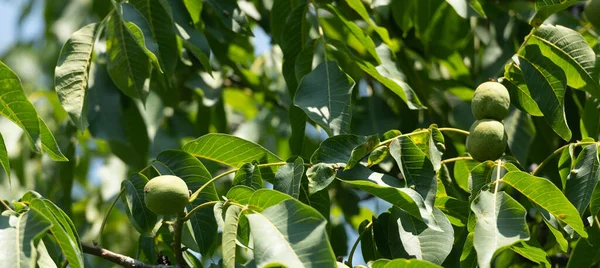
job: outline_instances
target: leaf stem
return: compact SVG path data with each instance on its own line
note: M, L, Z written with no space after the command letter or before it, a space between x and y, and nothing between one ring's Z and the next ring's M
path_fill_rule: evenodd
M15 211L5 202L3 201L5 200L0 199L0 203L2 203L7 209L8 210Z
M105 226L109 216L116 203L120 197L125 191L125 188L122 188L118 195L115 197L108 210L102 222L98 235L98 239L97 239L99 247L100 246L102 245L102 236L103 230Z
M179 267L187 267L185 260L183 256L183 252L181 247L182 241L182 234L183 228L182 228L185 223L184 218L185 218L185 214L186 213L182 212L177 216L177 219L174 225L173 224L174 229L173 238L174 239L173 244L173 248L178 268Z
M464 160L473 160L473 158L469 156L462 156L464 157L459 157L451 158L440 161L440 163L441 165L457 161Z
M379 147L384 146L392 142L396 139L400 137L406 137L410 136L429 132L430 129L426 129L422 130L409 133L403 134L401 134L392 138L385 140L379 143L376 147ZM469 136L469 132L464 130L453 128L438 128L439 131L444 132L452 132L461 134Z
M499 188L499 181L501 180L500 176L502 167L502 162L499 158L497 161L497 167L496 165L497 171L495 183L494 194L495 194L498 192ZM495 200L494 198L494 204L496 201ZM495 205L494 208L495 210Z
M530 174L535 176L535 175L546 166L551 159L561 154L563 150L570 146L571 145L578 146L596 144L596 145L600 144L600 142L578 142L574 143L570 143L563 146L557 149L550 155L539 164Z
M183 221L185 221L189 220L192 215L198 210L204 207L214 205L221 201L210 201L201 204L195 207L190 211L187 213L183 219Z
M354 243L350 252L348 259L348 265L349 267L353 267L352 262L353 256L358 244L366 232L372 227L373 221L370 221L360 234L356 241Z
M235 172L239 170L239 168L235 168L230 170L229 170L214 177L204 184L196 191L191 195L189 201L190 203L194 201L202 191L203 190L209 185L215 181L227 175ZM276 163L270 163L260 164L256 165L260 168L261 167L279 166L287 164L287 162L274 162Z

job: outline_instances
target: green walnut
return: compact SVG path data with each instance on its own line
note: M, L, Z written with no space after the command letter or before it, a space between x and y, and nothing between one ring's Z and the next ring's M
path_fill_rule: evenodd
M495 82L484 82L476 88L471 105L473 115L477 120L484 119L490 119L501 120L505 118L508 113L510 102L510 97L508 91L501 83Z
M584 9L584 13L593 26L599 29L600 29L600 15L599 17L600 11L600 0L592 0L587 2Z
M476 160L482 162L488 160L495 160L502 156L505 150L507 142L507 136L502 123L498 121L490 119L483 119L477 121L471 126L469 135L466 141L466 148L470 155Z
M144 192L145 203L148 209L158 215L176 215L184 211L185 206L188 204L189 196L188 188L185 182L180 177L169 175L162 175L164 176L159 176L152 179L145 185Z

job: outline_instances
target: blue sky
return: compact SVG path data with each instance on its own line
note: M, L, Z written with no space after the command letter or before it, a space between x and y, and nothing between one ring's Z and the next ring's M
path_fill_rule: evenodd
M5 51L12 46L16 40L30 40L35 38L42 31L44 26L43 12L44 0L35 0L34 8L30 14L25 20L22 29L18 30L17 26L20 13L23 7L28 2L24 0L0 0L0 55L4 54Z

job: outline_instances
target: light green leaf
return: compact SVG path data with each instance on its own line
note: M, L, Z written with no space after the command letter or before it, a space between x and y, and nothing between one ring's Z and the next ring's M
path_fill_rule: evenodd
M249 23L244 12L240 9L238 5L236 0L207 0L203 2L210 6L214 10L216 15L227 29L239 34L243 34L252 35L252 33L249 29Z
M350 76L343 72L335 61L325 61L303 78L298 87L294 100L294 104L299 107L314 121L326 130L329 134L333 136L346 133L350 130L351 112L351 94L355 83Z
M299 198L301 184L301 180L303 176L304 172L304 160L300 157L296 157L294 161L288 160L288 163L280 167L277 171L275 175L275 179L273 185L273 189L289 195L297 199Z
M380 141L378 135L372 135L365 138L367 140L352 149L350 158L348 160L344 169L351 169L356 165L366 156L377 146L379 145Z
M57 143L55 138L42 118L38 116L38 120L40 124L41 147L42 147L44 152L45 152L49 155L51 159L55 161L64 162L69 160L64 156L59 147Z
M178 150L165 150L158 155L155 163L161 164L163 168L159 169L162 175L176 175L185 181L190 191L195 192L212 178L205 166L195 157L185 152ZM211 245L215 242L217 235L217 226L212 207L205 207L193 214L189 221L193 232L193 237L201 254L206 254L210 249ZM192 203L187 205L188 212L194 207L209 201L215 201L220 199L213 184L211 182L198 196Z
M376 50L375 44L371 38L359 27L353 22L346 19L342 13L342 12L332 5L328 5L325 6L327 10L333 14L349 32L352 35L359 41L373 59L378 63L380 63L380 60Z
M389 36L388 32L386 28L377 26L373 20L371 19L367 10L363 4L360 0L346 0L346 2L352 9L356 11L363 20L380 36L383 41L384 42L389 45L393 43L389 37Z
M0 248L4 251L0 255L0 261L4 266L9 267L23 268L36 267L37 257L38 253L36 248L40 242L41 238L45 235L52 225L49 219L37 211L31 210L16 216L0 216Z
M390 153L400 168L408 187L410 187L416 191L423 199L428 212L433 213L433 209L435 201L435 197L437 192L437 179L435 170L431 162L424 152L418 148L410 137L403 136L394 140L390 145Z
M531 200L532 202L546 210L558 219L558 220L567 224L583 237L587 237L587 233L585 232L583 223L577 210L553 183L546 179L534 176L524 172L517 171L513 171L506 174L501 181L511 186Z
M94 45L101 28L95 23L87 25L76 31L62 47L55 71L55 90L63 107L69 115L71 120L82 133L88 127L87 115L86 99L88 87L88 75L91 63Z
M247 215L254 240L254 253L256 265L260 267L272 262L277 262L290 267L335 267L336 259L327 237L326 230L327 220L320 215L316 210L292 198L270 207L259 213Z
M232 183L233 186L240 185L244 185L248 186L257 190L263 187L263 183L262 176L260 172L260 169L256 164L247 163L242 165L236 173Z
M378 138L373 136L367 137L348 134L334 136L327 139L322 142L317 149L311 156L311 163L313 164L322 163L337 167L342 167L346 168L348 163L354 162L354 164L368 154L368 149L374 147L378 142ZM361 148L367 149L362 151Z
M459 187L466 192L470 193L471 189L469 187L469 177L471 174L471 170L477 166L479 162L472 160L461 160L456 161L454 166L453 171L454 178Z
M115 13L110 17L107 28L107 42L106 40L108 61L107 68L108 72L115 84L124 94L132 98L139 98L144 102L149 92L149 81L151 70L150 59L144 50L140 46L131 30L136 30L135 27L128 27L122 19L122 14ZM138 37L142 36L140 31L136 33Z
M542 24L548 17L575 4L585 2L585 0L546 0L542 1L535 1L535 8L536 12L530 21L530 24L536 27ZM545 26L543 24L540 28Z
M585 147L576 159L575 166L571 171L567 177L564 193L567 198L579 212L579 214L583 216L591 200L592 194L594 189L598 183L600 174L600 160L598 157L598 150L597 145L593 144Z
M386 146L379 146L381 147L377 147L372 151L371 152L368 157L368 167L379 164L380 163L389 155L389 148Z
M164 0L132 0L128 1L139 10L147 20L151 33L152 38L156 41L157 45L156 54L167 73L172 73L176 67L178 56L177 42L173 24L173 20L169 10L167 9L168 5Z
M409 214L395 207L392 207L390 220L396 221L399 229L399 234L404 248L409 255L413 256L417 259L422 260L441 265L452 250L454 239L454 231L450 222L442 211L436 208L433 209L433 214L442 231L433 230L421 221L415 218Z
M319 163L313 165L307 169L306 175L308 179L308 191L310 195L311 195L324 189L336 178L336 172L332 166L324 163Z
M596 98L600 98L600 87L598 73L594 71L596 63L596 55L583 36L576 31L562 26L542 25L533 32L533 36L528 40L527 44L537 44L542 54L563 70L566 75L567 85L577 89L583 90L589 93ZM567 3L573 3L573 0L561 1ZM556 2L560 0L552 0L552 2Z
M463 246L463 250L461 254L460 261L460 267L463 268L476 268L477 266L477 254L473 245L474 236L474 232L470 232L467 236Z
M121 186L125 192L121 196L121 200L125 206L125 210L128 217L133 226L140 234L148 236L152 235L151 233L155 226L158 220L157 215L153 213L146 207L144 199L144 188L148 180L142 173L134 173L126 180L122 181Z
M252 188L244 185L233 186L227 193L226 196L227 200L233 201L237 203L244 204L248 204L250 199L254 193L256 191Z
M342 181L378 197L402 209L414 217L426 223L431 228L435 230L441 230L433 215L432 208L428 208L425 203L422 196L414 190L409 188L405 188L401 181L391 176L380 173L374 172L362 165L358 165L354 168L347 171L340 171L337 175Z
M529 230L525 219L526 213L526 209L509 195L502 191L495 194L486 191L482 191L472 204L471 209L478 219L475 228L473 244L476 251L479 266L483 268L490 267L492 259L496 251L504 247L509 246L519 241L527 241L530 237Z
M203 30L204 26L204 22L202 20L201 15L203 7L203 2L201 1L187 0L183 0L183 2L190 16L195 27L200 30Z
M437 208L443 212L453 225L460 227L466 226L469 215L469 203L449 196L445 196L436 199L435 206Z
M255 143L233 136L225 134L218 134L214 133L205 135L187 143L183 146L182 150L197 157L213 161L236 168L240 167L245 163L256 161L260 164L279 162L283 161L280 158L263 147ZM264 180L271 181L277 169L277 166L260 168Z
M426 261L414 259L406 260L408 259L395 259L390 261L383 267L386 268L435 268L442 267Z
M84 267L83 255L78 234L74 225L70 218L63 211L50 201L42 198L38 198L31 201L29 205L30 209L39 213L47 217L52 224L50 232L54 237L59 245L62 253L65 257L70 267L77 268Z
M470 173L468 179L468 187L471 194L469 199L471 203L475 199L481 190L487 185L492 182L492 175L495 174L494 172L497 163L492 161L488 161L481 163L473 168Z
M547 257L549 255L541 247L537 242L520 242L511 246L511 250L526 258L531 261L541 265L544 267L548 268L552 267ZM529 243L535 243L538 245L532 245Z
M557 65L541 54L540 47L536 45L527 45L523 51L519 56L520 67L523 72L528 88L536 90L531 92L534 99L543 113L546 121L559 136L564 140L569 141L572 135L566 121L564 107L564 93L567 86L562 82L566 81L566 76L564 71Z
M40 137L40 127L37 113L34 106L29 101L23 90L18 76L10 68L0 61L0 114L4 116L16 124L24 130L32 146L33 146Z
M238 225L240 221L240 217L244 210L246 210L241 207L236 205L232 205L227 208L225 219L223 233L222 245L223 263L223 267L228 268L235 268L236 246L236 242L238 229Z
M252 193L252 196L248 199L248 203L247 203L252 210L257 212L261 212L266 209L270 207L278 204L284 201L289 199L293 199L292 197L286 194L276 191L269 189L261 189Z
M1 133L0 134L0 165L4 170L8 179L9 184L11 184L10 175L10 166L8 154L3 137Z

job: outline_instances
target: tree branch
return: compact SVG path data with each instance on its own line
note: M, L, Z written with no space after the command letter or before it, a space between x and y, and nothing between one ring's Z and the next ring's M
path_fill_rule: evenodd
M110 251L101 247L82 243L82 248L84 253L97 256L109 261L127 268L176 268L182 266L166 265L157 265L147 264L143 262L127 256Z

